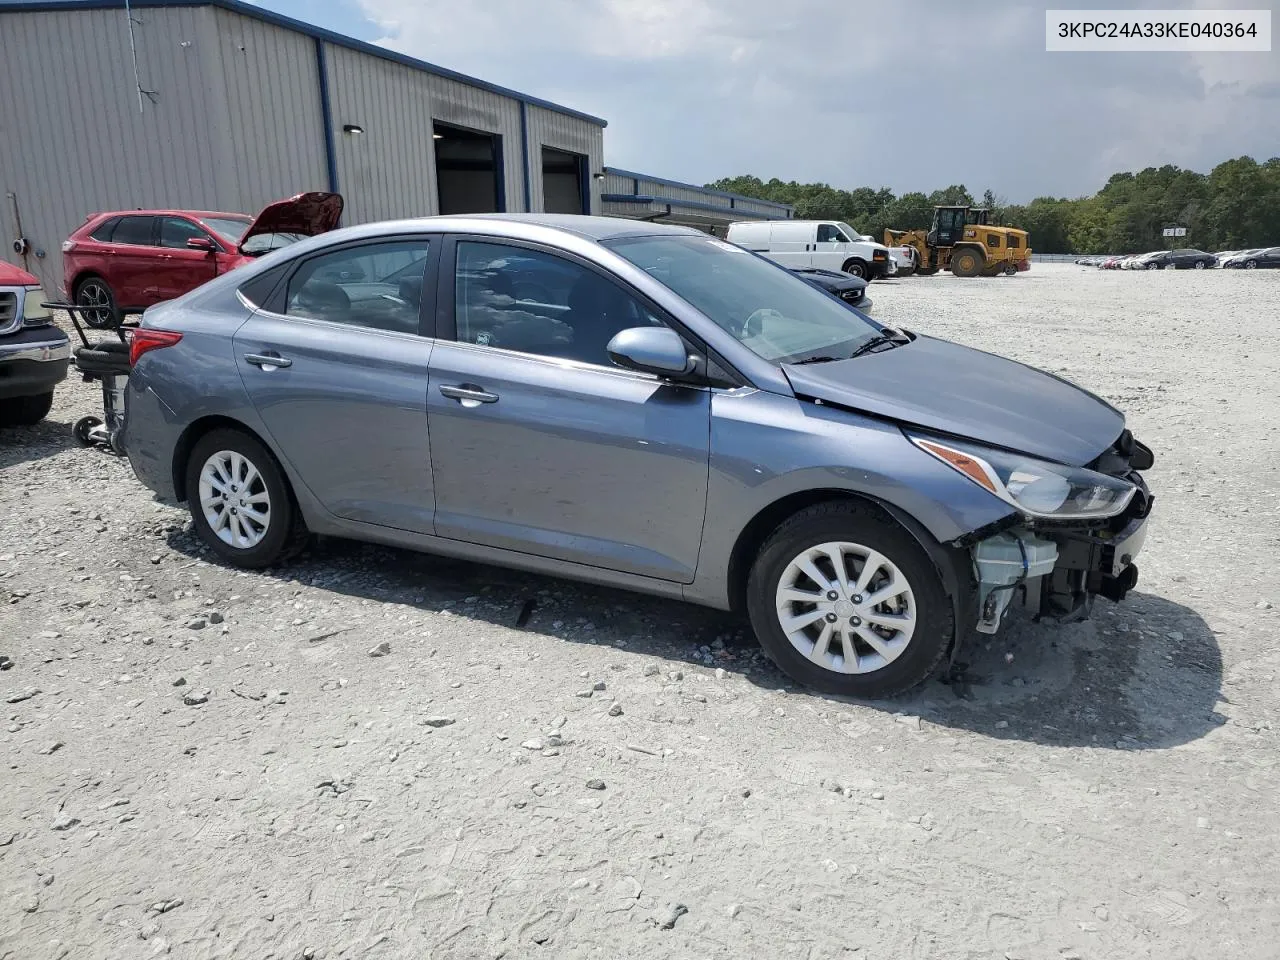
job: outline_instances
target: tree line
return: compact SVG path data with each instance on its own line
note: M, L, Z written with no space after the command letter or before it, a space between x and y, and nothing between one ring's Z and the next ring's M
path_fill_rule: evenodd
M955 184L931 193L908 192L899 196L887 188L859 187L848 191L823 183L803 184L774 178L767 182L750 175L724 178L706 185L711 188L794 205L797 219L839 219L880 240L885 228L908 229L928 227L935 205L967 204L992 208L993 222L1028 230L1033 250L1044 253L1125 253L1159 249L1170 244L1161 233L1166 226L1186 226L1188 234L1176 244L1208 250L1239 249L1280 244L1280 157L1260 164L1248 155L1221 163L1206 175L1172 165L1114 174L1095 195L1075 198L1038 197L1026 204L1011 204L987 188L979 202L964 185Z

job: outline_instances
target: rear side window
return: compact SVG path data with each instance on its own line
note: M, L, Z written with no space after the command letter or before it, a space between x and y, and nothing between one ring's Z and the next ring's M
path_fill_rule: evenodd
M106 220L95 229L89 236L96 241L103 242L111 242L114 231L121 219L120 217L111 217Z
M303 262L289 280L284 314L399 333L419 333L419 320L429 248L428 240L423 238L360 245L313 257Z
M1011 248L1020 248L1020 238L1016 235L1010 233L1008 240L1008 246Z
M1000 235L996 234L989 234L987 237L987 244L989 247L996 248L1000 246Z
M155 218L151 216L124 216L120 220L112 236L112 242L119 244L144 245L152 245Z
M238 289L241 295L254 307L278 311L278 297L274 296L281 284L282 279L290 267L291 263L285 263L265 271L241 285Z

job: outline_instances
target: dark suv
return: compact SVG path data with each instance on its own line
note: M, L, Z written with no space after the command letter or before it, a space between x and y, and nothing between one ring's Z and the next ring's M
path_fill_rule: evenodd
M1178 249L1164 252L1150 257L1145 264L1145 269L1182 269L1186 268L1201 269L1210 268L1216 265L1217 260L1214 254L1194 249Z

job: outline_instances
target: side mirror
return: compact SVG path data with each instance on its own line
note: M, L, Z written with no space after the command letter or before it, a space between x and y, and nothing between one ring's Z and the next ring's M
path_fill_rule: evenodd
M215 252L215 246L213 240L207 237L192 237L187 240L186 244L187 248L191 249L200 250L211 253Z
M622 368L650 373L665 377L687 375L693 371L695 362L680 336L674 331L665 327L637 327L622 330L613 337L607 346L607 352L611 361Z

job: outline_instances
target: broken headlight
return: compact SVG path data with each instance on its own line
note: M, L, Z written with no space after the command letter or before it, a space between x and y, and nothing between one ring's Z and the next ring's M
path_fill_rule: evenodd
M950 440L943 441L920 435L908 434L909 439L918 447L954 469L1029 517L1057 519L1097 519L1115 516L1126 509L1137 488L1129 482L1090 470L1062 465L1023 455Z

